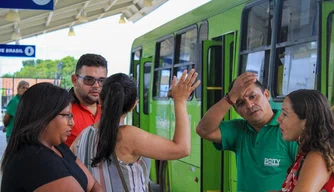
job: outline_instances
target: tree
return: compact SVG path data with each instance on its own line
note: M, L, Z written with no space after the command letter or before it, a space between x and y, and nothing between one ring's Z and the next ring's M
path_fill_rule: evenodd
M36 60L25 60L27 61L22 61L23 66L34 66L36 64L35 61Z
M5 77L28 78L41 78L52 79L56 78L61 80L61 82L60 86L64 88L68 89L72 87L71 80L71 76L74 72L75 70L75 66L78 60L71 56L67 56L59 60L30 60L22 61L23 67L20 71L16 72L12 75L10 74L6 74L2 76Z

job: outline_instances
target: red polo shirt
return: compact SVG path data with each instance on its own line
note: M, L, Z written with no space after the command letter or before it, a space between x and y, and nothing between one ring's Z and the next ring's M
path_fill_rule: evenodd
M73 102L72 103L72 109L73 119L75 123L75 124L72 128L71 134L67 139L66 143L69 148L77 136L81 133L82 130L98 121L100 119L101 115L101 107L98 103L97 105L97 109L96 114L92 114L87 108L79 103Z

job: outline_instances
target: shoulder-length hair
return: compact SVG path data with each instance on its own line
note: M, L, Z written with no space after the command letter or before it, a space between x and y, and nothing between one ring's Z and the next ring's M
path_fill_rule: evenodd
M50 83L38 83L29 88L23 95L21 98L17 108L16 115L14 118L14 123L12 133L10 138L2 160L1 168L2 172L11 154L16 152L20 150L23 146L28 145L41 145L39 138L41 134L49 123L53 119L65 108L70 104L70 96L68 92L64 89L54 85Z
M297 115L301 120L306 119L305 127L300 137L299 144L299 149L303 152L307 153L311 151L317 151L321 153L326 163L327 169L332 172L334 169L334 120L332 111L327 99L322 93L316 90L307 90L303 89L301 90L294 91L287 95L291 102L292 108Z

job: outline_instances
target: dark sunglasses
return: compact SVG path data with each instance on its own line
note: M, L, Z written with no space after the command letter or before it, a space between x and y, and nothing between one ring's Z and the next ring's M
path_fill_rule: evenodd
M98 79L91 76L85 76L75 75L78 77L82 79L83 79L83 83L86 85L93 86L97 80L99 86L103 86L103 82L104 82L106 78L98 78Z

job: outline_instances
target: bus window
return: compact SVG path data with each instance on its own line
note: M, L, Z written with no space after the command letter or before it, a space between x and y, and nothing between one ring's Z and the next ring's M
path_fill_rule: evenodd
M133 51L131 55L131 59L130 72L130 76L132 76L133 78L134 74L134 67L138 64L139 64L141 56L141 49L140 49Z
M317 0L305 0L301 1L297 0L284 0L281 12L281 22L279 28L278 38L276 48L276 52L275 67L276 75L274 83L276 88L274 92L276 96L284 96L297 89L314 89L316 81L317 48L317 29L318 25L317 10Z
M250 53L242 57L242 63L243 63L247 64L244 66L246 67L245 71L252 72L258 75L258 78L260 82L263 82L264 67L265 59L265 51L260 51L258 52Z
M156 62L156 65L154 66L159 67L171 67L173 63L173 56L174 50L173 52L174 46L174 38L170 38L166 40L161 42L162 43L158 43L159 48L159 52L160 51L158 56L159 60L160 61Z
M195 63L196 59L196 55L197 39L197 28L192 29L182 34L177 36L177 50L176 54L175 63L179 64L186 63Z
M153 92L153 96L155 99L159 98L163 98L167 99L168 93L168 91L170 87L170 81L171 71L173 63L174 47L174 38L170 37L156 44L156 53L155 60L154 77Z
M198 76L197 78L201 80L202 78L202 55L203 49L202 45L203 41L208 39L208 24L205 20L205 22L201 23L199 30L199 36L198 53L199 58L198 60L198 64L196 65L195 66L197 73L198 71ZM195 95L198 100L201 100L202 94L202 84L200 84L195 90Z
M272 29L273 11L273 1L264 1L264 2L256 4L253 6L245 9L244 14L243 13L245 23L243 23L242 32L242 49L240 53L241 57L240 59L241 65L241 73L247 71L252 72L257 74L259 81L263 83L266 88L267 84L268 72L270 53L270 49Z
M155 92L154 92L156 97L163 98L167 98L168 94L168 91L170 87L169 81L170 79L171 70L169 69L164 69L155 72L154 77L157 81L154 82L156 82L154 86L155 88Z
M255 6L254 6L247 10L246 14L247 26L246 31L247 35L243 45L243 49L245 50L254 49L262 46L266 46L271 44L271 32L272 28L271 25L271 20L273 16L273 9L271 5L273 4L268 1Z
M185 66L175 67L174 69L174 73L178 80L180 78L184 70L187 70L189 72L192 68L192 66L190 65L183 65Z
M280 31L277 43L284 42L290 42L317 35L317 24L316 20L317 20L316 16L317 11L316 6L317 8L317 0L284 0L283 7L281 19Z
M196 27L176 36L176 48L175 61L173 74L179 78L184 70L190 71L191 69L195 67L195 65L197 57L196 51L197 45L197 27ZM193 97L191 95L189 98Z
M135 61L139 61L141 57L141 50L137 50L134 54L134 59Z
M222 82L222 76L220 75L222 70L222 47L220 46L213 46L215 47L211 47L208 51L208 57L207 66L208 64L207 71L207 86L210 87L223 87ZM221 94L222 92L223 91L219 90L214 93L217 95L221 98ZM218 102L220 100L216 100L216 99L212 101ZM213 105L212 103L211 107Z
M314 41L309 43L305 43L284 48L281 48L285 51L279 51L284 53L280 60L283 68L279 69L283 74L281 83L281 87L277 87L277 92L281 91L281 95L286 95L291 92L298 89L314 89L315 87L316 72L317 52L317 45Z
M143 81L144 85L144 114L149 114L149 92L150 84L151 68L151 64L152 63L148 62L144 64L144 83Z
M138 63L136 66L136 76L135 76L137 83L137 97L139 98L137 98L139 101L140 97L140 64ZM136 106L136 111L139 115L140 110L140 106L139 102ZM139 60L137 61L139 62Z

